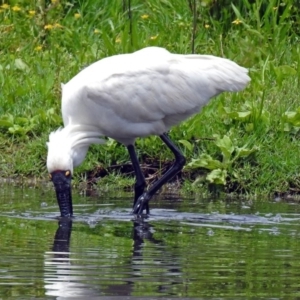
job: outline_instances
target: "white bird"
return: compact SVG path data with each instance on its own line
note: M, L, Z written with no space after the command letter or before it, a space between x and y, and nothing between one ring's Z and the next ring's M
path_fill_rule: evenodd
M50 133L48 147L47 168L55 187L58 203L60 208L61 216L72 216L71 178L75 167L82 163L91 144L103 144L105 136L112 138L124 144L127 148L132 162L136 177L133 213L141 214L144 209L149 213L148 202L160 187L180 171L185 163L185 158L180 151L172 142L166 133L171 127L199 112L209 99L225 91L239 91L245 88L250 80L247 70L228 59L207 55L189 55L173 54L162 48L156 47L148 47L130 54L125 54L108 57L94 63L80 72L66 84L62 86L62 114L64 127ZM136 138L149 136L158 135L174 154L175 158L174 165L157 181L145 192L145 180L138 161L134 146Z

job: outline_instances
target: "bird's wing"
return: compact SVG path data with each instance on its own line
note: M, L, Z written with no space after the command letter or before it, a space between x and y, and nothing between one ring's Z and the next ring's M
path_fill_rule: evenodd
M246 69L227 59L206 55L186 55L172 54L163 48L149 47L131 54L114 56L101 60L85 69L71 80L64 89L75 91L79 89L84 95L76 100L92 102L103 111L109 111L131 123L152 122L171 116L179 116L176 120L181 121L180 116L184 119L189 115L196 113L213 97L224 91L238 91L244 88L250 80ZM67 101L71 101L69 96Z

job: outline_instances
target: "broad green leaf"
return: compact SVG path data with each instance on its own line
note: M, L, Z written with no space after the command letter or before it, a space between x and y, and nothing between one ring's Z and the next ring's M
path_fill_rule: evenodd
M98 52L98 45L95 43L93 43L91 47L91 52L93 56L93 57L97 58Z
M12 122L14 122L14 116L11 114L7 114L3 116L2 117L3 120L8 120Z
M192 184L193 186L197 186L196 185L204 183L206 180L206 176L202 175L199 176L198 175Z
M14 124L14 116L10 114L5 114L7 115L2 116L1 120L3 121L7 121L13 124Z
M285 121L293 125L294 126L300 126L300 114L298 110L296 112L294 111L289 111L284 113L283 118Z
M234 149L234 147L230 138L226 135L223 135L225 136L221 139L217 139L215 142L216 146L218 146L223 154L224 160L226 162L230 161L231 155L233 153Z
M190 151L194 150L193 149L193 143L192 145L189 141L185 140L179 140L178 142L182 144Z
M51 108L47 110L46 114L48 115L55 114L55 109L53 108Z
M27 124L29 120L26 118L22 117L18 117L15 119L15 123L19 125L23 125Z
M230 112L228 115L233 119L243 121L247 120L251 114L251 111L243 111L245 112L241 111L241 112L236 111L234 112Z
M284 129L282 129L286 132L290 132L292 130L292 126L288 123L284 123Z
M13 126L13 123L10 122L6 120L0 120L0 127L8 128Z
M297 134L299 132L300 128L300 126L293 126L292 131L292 133Z
M31 119L30 117L29 123L32 125L37 125L40 121L40 116L38 115L33 116Z
M297 117L297 112L293 111L288 111L284 113L284 115L287 119L291 119L295 118L296 115Z
M191 159L193 160L186 166L193 169L200 168L205 168L211 170L217 169L218 168L222 168L223 166L222 162L219 161L212 158L210 155L206 154L202 154L199 158L195 159Z
M232 111L231 110L229 107L221 105L219 105L218 108L219 113L222 114L228 114Z
M114 148L117 144L117 143L114 139L110 138L109 137L106 143L106 146L109 148Z
M24 62L23 61L22 59L15 59L15 67L20 70L27 71L29 71L29 69L28 65Z
M254 129L254 124L252 123L247 123L245 127L246 132L252 132Z
M227 171L225 170L219 169L215 169L208 174L206 178L210 183L219 184L225 185L226 183Z
M252 153L259 150L259 147L255 146L251 149L250 149L243 147L239 148L238 146L236 149L236 153L237 151L236 157L246 157L250 155Z
M21 131L22 131L22 127L18 125L14 125L8 129L9 132L13 134L17 133Z
M24 136L32 129L29 127L22 127L18 125L14 125L14 126L9 128L8 130L10 133L22 136Z
M296 75L297 73L297 71L295 69L288 65L283 65L276 67L275 70L277 74L290 75Z

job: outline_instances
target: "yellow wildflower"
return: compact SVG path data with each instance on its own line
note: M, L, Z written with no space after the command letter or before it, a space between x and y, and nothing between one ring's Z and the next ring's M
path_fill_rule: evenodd
M120 43L121 41L121 40L118 36L115 40L116 43Z
M33 49L36 51L41 51L42 50L42 46L40 45L38 46L37 46Z
M152 36L151 35L150 40L156 40L158 36L158 35L154 36Z
M143 19L148 19L149 17L149 15L145 14L140 17Z
M9 9L10 5L6 4L4 4L0 7L4 9Z
M31 10L28 12L30 16L32 16L36 14L36 11L35 10Z
M100 33L100 30L99 29L95 29L94 32L96 34Z
M51 0L51 3L54 4L58 3L58 0Z
M48 24L44 26L44 29L49 30L53 29L53 25L49 24Z
M210 28L210 25L209 24L205 24L204 26L206 29Z
M18 6L16 5L12 7L12 10L16 12L19 11L21 11L21 8Z
M79 13L75 13L74 16L77 20L78 19L81 17L81 14Z
M273 10L277 10L279 8L277 7L273 7Z
M232 22L233 24L238 25L243 22L241 20L237 18L237 19Z

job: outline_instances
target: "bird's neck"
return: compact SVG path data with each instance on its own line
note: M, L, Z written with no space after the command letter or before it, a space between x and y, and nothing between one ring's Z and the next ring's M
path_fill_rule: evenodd
M88 149L91 144L102 144L106 141L101 138L101 134L94 126L84 125L80 125L68 125L62 130L66 130L68 132L67 136L68 142L67 142L70 146L70 152L72 157L73 163L73 167L80 165L83 161L87 153Z
M87 152L89 148L89 145L86 146L76 147L72 149L71 154L73 164L73 168L74 168L80 165L84 160L86 156Z

